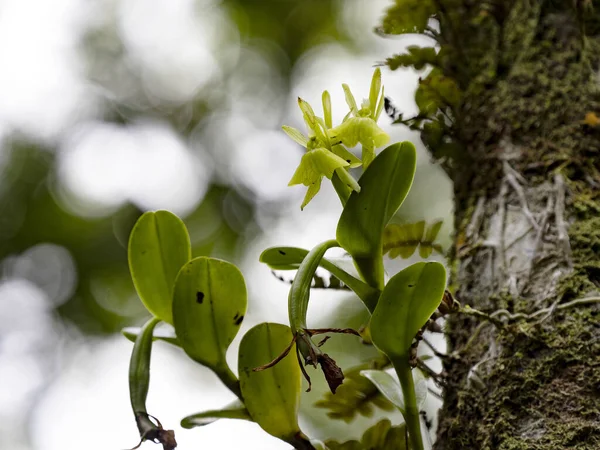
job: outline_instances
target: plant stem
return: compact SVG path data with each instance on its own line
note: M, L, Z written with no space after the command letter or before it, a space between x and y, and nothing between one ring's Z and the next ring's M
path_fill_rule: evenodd
M342 180L338 174L338 170L336 170L331 178L332 184L343 206L345 205L352 191L352 189L347 186Z
M420 425L420 420L411 368L408 363L407 358L396 358L392 361L400 382L404 398L405 406L405 410L404 417L409 434L410 441L412 445L412 450L424 450Z
M290 438L285 440L290 444L297 450L315 450L315 447L311 444L309 439L302 432L298 432L297 434Z
M223 384L243 402L244 401L242 395L239 380L231 370L226 362L222 367L214 371Z
M381 291L365 283L361 280L351 275L330 261L323 258L320 264L323 268L327 270L341 281L353 291L354 291L363 302L369 311L373 313L374 310L380 295L381 295Z

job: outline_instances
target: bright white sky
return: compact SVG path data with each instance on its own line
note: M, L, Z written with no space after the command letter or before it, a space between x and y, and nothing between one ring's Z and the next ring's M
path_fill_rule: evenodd
M341 83L349 83L357 99L367 96L374 63L416 41L383 40L371 33L388 1L384 0L346 0L338 25L361 37L362 54L351 53L336 44L315 48L294 67L291 92L286 92L272 65L278 49L241 45L237 32L214 1L108 0L0 0L0 139L19 132L58 149L56 196L74 213L90 217L107 216L129 200L143 209L168 209L184 216L201 202L211 179L241 184L265 202L285 200L299 206L305 188L286 186L303 152L278 129L284 122L303 129L295 99L300 95L319 110L321 90L331 91L335 120L341 120L345 107ZM0 336L11 335L0 343L0 447L16 450L115 449L136 445L138 438L128 400L127 371L131 344L119 336L103 340L83 339L75 330L57 321L49 307L64 300L73 287L76 276L70 256L57 246L37 248L10 261L0 282ZM84 58L78 45L86 29L113 21L128 53L128 66L119 69L139 74L142 88L159 104L169 105L185 102L228 73L227 89L231 97L187 139L177 134L167 122L142 121L125 126L101 122L102 106L113 97L127 103L127 92L109 92L86 79ZM207 370L183 358L181 353L158 344L154 353L149 407L167 427L175 427L179 448L206 448L285 449L289 446L265 434L254 424L238 421L225 421L192 431L181 430L177 424L184 415L225 405L232 397ZM284 223L269 224L270 233L254 244L243 265L252 298L263 298L244 323L242 332L261 320L286 322L286 285L274 283L270 273L256 262L263 247L285 243L309 247L332 236L340 207L331 190L327 186L302 214L295 206ZM386 92L406 93L393 101L406 112L415 112L412 94L418 75L410 72L383 73ZM32 442L13 432L35 400L34 414L28 418ZM50 273L41 283L32 275L53 264L63 269L60 275ZM403 129L387 127L394 141L415 137ZM38 360L23 350L41 349L57 358ZM446 198L430 216L446 215L450 207ZM240 333L229 356L233 368ZM55 279L52 293L38 288ZM49 384L39 399L35 393ZM158 448L147 442L142 449Z

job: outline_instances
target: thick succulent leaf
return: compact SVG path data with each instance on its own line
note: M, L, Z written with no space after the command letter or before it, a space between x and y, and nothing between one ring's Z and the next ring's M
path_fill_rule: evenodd
M384 419L366 430L363 434L360 442L355 440L338 443L337 441L329 440L324 442L329 450L409 450L406 440L406 432L405 425L401 424L393 427L388 419Z
M130 270L134 284L139 296L146 307L154 316L168 323L173 323L172 314L172 296L175 279L181 267L191 259L191 247L189 235L183 222L175 215L167 211L157 211L144 213L138 220L131 233L128 248L128 257Z
M235 400L233 403L220 410L213 410L197 413L186 417L182 419L181 424L182 427L188 429L204 426L212 423L220 419L231 419L252 420L246 408L239 400Z
M152 341L161 340L173 345L177 346L181 346L179 341L172 326L168 325L158 327L153 330ZM131 342L135 342L137 337L142 331L142 327L127 327L122 330L122 334Z
M407 358L410 346L417 332L422 328L441 302L446 285L446 272L444 266L437 262L421 262L412 265L393 276L386 285L379 300L371 319L371 337L374 344L392 360Z
M133 411L135 415L146 412L146 400L149 388L150 369L150 365L152 346L152 334L155 327L160 319L152 318L143 326L140 335L136 338L130 359L129 374L129 382L130 398Z
M356 293L365 304L369 310L373 310L380 295L380 291L368 285L353 276L326 258L321 258L319 265L329 272ZM308 250L294 247L274 247L264 250L260 257L260 261L266 264L274 270L297 270L304 259L309 252Z
M284 325L272 323L261 323L248 331L244 336L240 344L238 364L240 384L242 393L246 407L252 418L257 423L268 433L281 439L289 441L300 431L297 419L301 388L301 377L300 368L297 361L293 356L296 348L291 349L290 354L273 367L260 371L253 371L254 368L261 366L271 361L281 354L292 340L292 334L290 328Z
M368 379L361 375L360 372L373 366L368 364L364 364L344 371L345 378L344 382L337 390L335 395L329 392L325 393L323 398L314 404L317 407L322 408L327 410L327 416L333 419L342 420L347 423L351 423L358 414L367 417L372 417L375 411L375 407L379 407L385 411L392 411L394 407L379 391Z
M324 255L328 249L339 246L336 240L328 240L317 245L306 255L299 267L290 289L288 297L288 313L290 326L294 335L300 330L307 328L306 322L306 318L310 296L311 283ZM309 356L305 352L309 350L300 344L299 349L304 355L305 359Z
M221 260L205 257L199 257L188 262L181 270L176 280L173 298L173 315L176 334L185 352L193 359L219 372L227 366L225 358L226 350L236 335L246 312L247 302L247 294L244 279L238 268L232 264Z
M382 263L383 237L384 228L403 202L410 189L414 175L416 162L416 149L410 142L404 142L391 145L381 152L361 177L359 181L361 192L353 192L347 202L339 221L336 234L338 242L353 257L358 269L368 284L378 287L383 283L383 267Z

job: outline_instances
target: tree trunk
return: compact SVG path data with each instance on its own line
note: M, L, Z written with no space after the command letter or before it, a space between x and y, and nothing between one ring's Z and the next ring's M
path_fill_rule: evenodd
M454 61L443 70L458 80L463 95L454 114L452 132L463 147L461 157L444 163L455 184L455 245L452 258L452 283L460 302L492 315L492 321L460 313L448 319L449 356L444 362L447 379L436 450L505 449L600 449L600 189L600 100L597 68L600 57L600 4L593 9L591 0L538 0L474 1L438 0L441 39L453 50Z

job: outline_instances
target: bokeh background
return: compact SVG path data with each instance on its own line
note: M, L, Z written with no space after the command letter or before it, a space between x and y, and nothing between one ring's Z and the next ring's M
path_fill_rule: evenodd
M250 297L248 315L227 357L235 372L240 335L262 320L286 323L287 286L257 261L261 250L274 244L310 247L333 236L341 205L328 183L302 213L299 208L305 187L286 187L302 155L302 149L280 131L282 123L304 129L295 99L300 95L319 109L321 90L330 90L336 122L347 112L340 83L349 83L357 99L367 97L373 66L423 38L386 39L373 32L389 2L383 0L0 0L0 447L13 450L120 449L134 446L139 439L128 401L127 370L132 344L119 334L122 327L141 324L148 317L135 293L127 265L126 242L136 218L146 210L167 209L181 215L190 230L194 256L211 255L238 263L246 277ZM179 350L157 342L153 355L149 411L176 432L179 448L286 449L288 445L268 436L254 423L224 420L200 429L180 430L178 423L184 415L225 405L233 398L210 371L188 360ZM421 151L415 185L397 221L445 219L440 242L447 249L451 230L451 185L441 170L430 162L417 135L382 116L381 125L395 141L411 139ZM326 389L315 371L316 389L303 396L303 428L312 438L357 438L375 418L359 418L350 425L327 420L324 411L312 407ZM359 326L365 318L360 302L347 293L314 292L308 319L317 326ZM412 98L420 74L409 70L382 71L386 93L407 116L417 112ZM373 353L348 336L334 336L326 350L347 368ZM408 262L390 261L386 269L392 274Z

